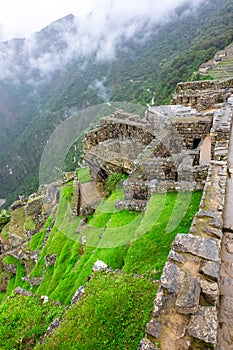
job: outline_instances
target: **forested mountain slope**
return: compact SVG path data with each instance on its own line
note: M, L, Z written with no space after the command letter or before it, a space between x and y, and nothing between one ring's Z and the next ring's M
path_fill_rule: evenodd
M128 41L124 39L116 48L115 57L107 60L98 60L95 55L84 57L72 55L72 59L67 62L66 51L68 44L60 34L64 31L70 35L77 35L76 30L75 18L71 15L54 23L35 35L29 46L26 39L19 39L9 42L1 43L1 51L7 53L10 47L10 66L11 76L2 76L0 84L0 120L1 124L0 139L1 152L0 165L0 198L7 198L6 206L19 194L32 192L38 185L38 168L41 154L52 131L63 120L73 114L76 110L107 101L130 101L146 105L154 96L155 104L168 102L177 82L188 79L201 63L211 58L216 51L223 48L232 41L233 33L232 15L233 11L233 2L228 0L202 1L196 11L187 11L188 5L175 11L169 21L155 25L153 29L146 33L140 32L135 40ZM22 45L26 45L27 50L22 51ZM54 56L57 51L58 60L54 60ZM41 70L44 64L47 70ZM33 52L32 47L37 47Z

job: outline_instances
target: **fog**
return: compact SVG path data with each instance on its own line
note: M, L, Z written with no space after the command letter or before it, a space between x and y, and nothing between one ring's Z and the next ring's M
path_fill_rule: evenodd
M73 60L93 58L99 61L109 61L114 60L117 48L124 43L128 41L133 41L142 40L149 36L153 31L155 25L162 24L167 22L176 16L175 9L179 6L187 4L186 9L183 15L195 11L195 7L199 5L203 0L166 0L162 1L156 0L145 0L141 1L129 0L126 3L125 0L102 0L92 13L84 18L69 16L59 21L54 22L47 28L39 33L34 34L25 40L23 39L9 41L0 43L0 80L9 79L14 79L16 83L23 79L28 83L40 82L49 78L50 74L60 69L66 69L67 65ZM107 93L103 89L104 87L103 82L96 82L96 88L100 94L105 94L105 99L107 99ZM2 30L0 26L0 41L3 36Z

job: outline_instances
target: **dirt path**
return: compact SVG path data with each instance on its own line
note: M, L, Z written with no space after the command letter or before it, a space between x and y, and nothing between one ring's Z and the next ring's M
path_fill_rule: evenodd
M233 129L231 133L230 150L228 160L228 175L227 184L226 199L224 211L224 232L223 237L222 246L221 261L222 259L221 268L220 295L219 327L218 332L218 344L216 350L233 350Z

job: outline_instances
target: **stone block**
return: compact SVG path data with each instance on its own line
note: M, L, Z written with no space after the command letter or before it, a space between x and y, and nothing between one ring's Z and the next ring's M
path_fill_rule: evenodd
M29 281L31 287L35 286L39 286L40 285L42 281L42 277L32 277L34 278L30 278Z
M215 240L202 238L189 234L178 234L175 239L172 245L172 246L175 251L189 253L196 255L207 260L215 261L219 262L220 261L219 250L219 246Z
M17 286L14 290L14 293L19 295L30 296L34 296L34 294L28 291L23 289L24 288L18 287Z
M185 257L181 254L178 253L173 250L170 250L168 257L169 260L172 260L182 264L186 261Z
M94 264L92 268L93 273L94 272L107 270L108 269L108 265L103 262L104 261L98 260L94 263Z
M176 264L169 262L167 262L164 267L162 276L161 277L160 282L162 287L167 289L170 292L174 293L178 293L178 292L180 288L182 279L183 279L185 274Z
M82 286L80 287L79 287L72 298L71 303L71 305L75 303L84 295L85 291L83 286Z
M157 346L148 339L144 338L146 339L142 339L139 345L138 350L158 350Z
M2 263L4 271L14 274L16 274L17 270L17 266L14 264L7 264L3 262Z
M56 254L51 254L53 255L49 255L45 256L45 265L46 267L54 265L56 261Z
M217 341L217 329L218 325L217 316L217 310L215 306L200 306L196 314L192 315L191 318L188 328L188 334L193 337L210 344L214 344L215 345Z
M218 303L219 299L219 291L218 284L215 282L211 282L206 280L202 280L201 283L201 290L207 302L211 303L211 304L215 305Z
M153 318L150 322L149 321L146 327L146 332L148 336L154 338L154 339L158 339L159 338L162 327L161 323L156 319Z
M208 261L203 263L200 269L201 274L202 273L211 279L213 279L217 281L220 277L220 263L211 261Z
M200 291L201 289L199 280L195 278L191 275L186 273L182 281L181 285L176 301L176 308L179 313L186 314L194 313L198 310L200 295Z
M152 315L155 317L159 316L160 313L163 308L165 303L167 299L167 297L164 293L164 292L163 288L160 288L157 293L156 296L154 303L154 307Z

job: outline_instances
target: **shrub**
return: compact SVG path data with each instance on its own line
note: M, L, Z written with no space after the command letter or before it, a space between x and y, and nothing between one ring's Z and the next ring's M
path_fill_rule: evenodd
M0 232L1 230L10 220L10 212L4 209L0 212Z
M114 173L110 176L109 176L106 182L106 189L109 197L116 189L116 187L119 182L124 180L127 179L127 175L122 173Z

